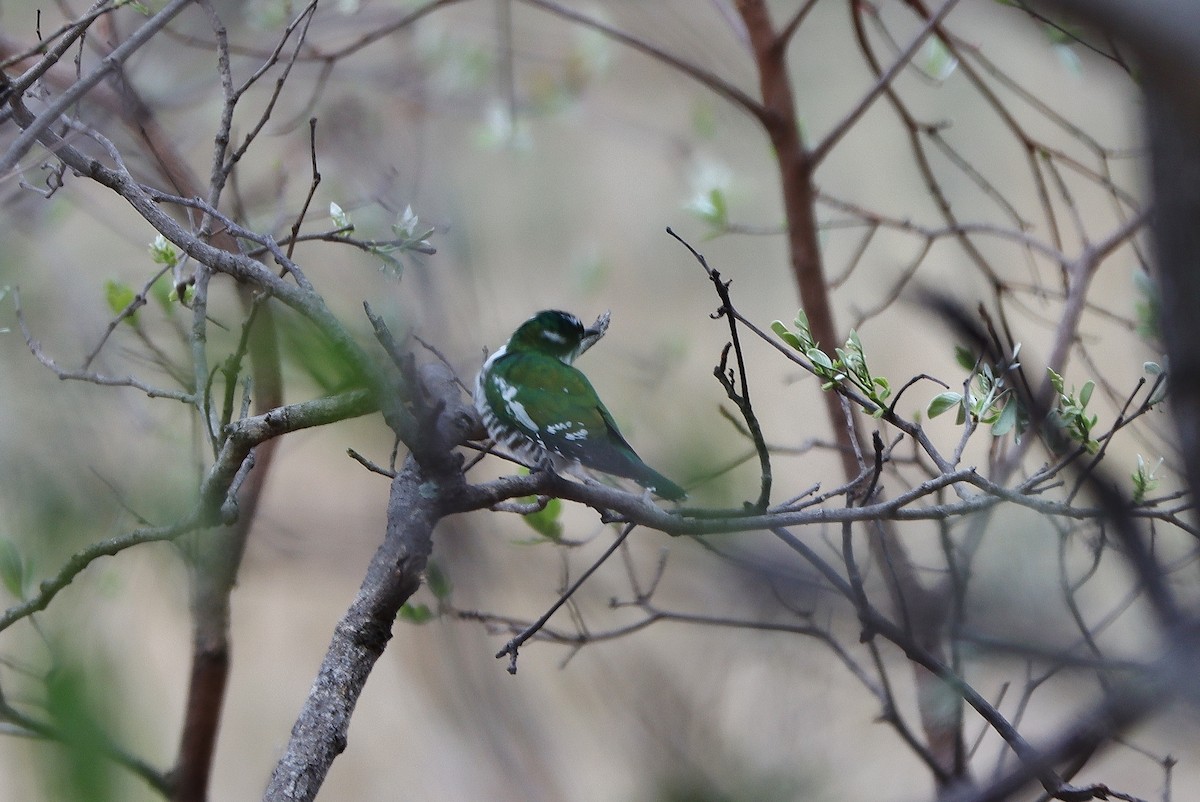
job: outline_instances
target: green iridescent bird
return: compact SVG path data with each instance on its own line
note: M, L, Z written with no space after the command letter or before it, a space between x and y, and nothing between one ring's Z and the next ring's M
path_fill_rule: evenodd
M538 313L521 325L507 343L488 358L475 381L474 402L492 439L533 464L546 468L576 464L633 480L668 501L686 498L685 490L645 464L621 434L587 377L571 363L603 335L609 323L607 313L588 329L575 316L562 311L547 310Z

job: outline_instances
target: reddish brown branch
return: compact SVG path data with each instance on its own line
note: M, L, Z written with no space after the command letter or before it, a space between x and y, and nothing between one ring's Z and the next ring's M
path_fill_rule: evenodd
M820 252L815 208L818 194L812 180L816 162L802 140L787 63L786 38L776 33L764 0L739 0L737 7L743 19L753 51L765 113L760 117L778 161L792 274L814 338L827 346L842 340L836 324ZM923 587L905 547L889 524L883 522L870 528L870 546L873 557L881 566L894 605L916 641L940 659L944 655L942 603L944 594ZM929 749L949 777L961 776L964 750L956 716L947 720L939 700L945 691L942 680L918 664L915 668L920 713ZM863 436L854 417L843 415L840 397L834 393L825 393L827 414L837 438L845 477L850 481L860 473L859 458ZM881 80L880 92L887 89L887 82Z

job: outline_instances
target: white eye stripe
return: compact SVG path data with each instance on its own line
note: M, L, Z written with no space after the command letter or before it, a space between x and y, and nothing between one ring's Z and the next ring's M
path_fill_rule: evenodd
M560 334L554 331L547 329L541 330L541 336L545 339L557 344L566 344L566 338Z

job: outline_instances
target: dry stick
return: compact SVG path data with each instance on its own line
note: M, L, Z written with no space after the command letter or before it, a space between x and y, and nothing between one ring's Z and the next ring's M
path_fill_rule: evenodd
M798 553L823 575L835 589L853 603L863 626L869 634L878 634L900 647L911 661L920 665L951 687L975 709L1005 740L1024 761L1035 765L1041 757L1002 714L918 640L877 611L865 596L861 584L843 577L810 547L784 527L772 527L770 531L786 545ZM1047 790L1062 788L1062 780L1048 767L1041 767L1038 775ZM853 574L853 561L847 567Z
M57 30L42 37L39 30L39 44L0 59L0 73L22 61L31 60L42 54L40 58L24 73L12 80L13 91L22 93L30 87L62 58L75 42L84 35L93 22L100 17L113 11L118 7L109 0L96 0L83 15L73 21L65 23ZM50 41L59 40L52 48ZM0 51L7 50L0 42ZM6 117L0 116L0 122L5 121Z
M196 402L194 394L149 385L131 375L115 377L88 370L72 370L61 367L51 358L45 354L39 341L34 339L26 321L21 304L19 288L13 288L12 295L18 326L31 353L42 365L50 370L61 380L76 380L104 386L135 388L151 398L161 397L168 398L190 404Z
M772 482L772 471L769 453L761 427L752 405L744 358L737 328L737 319L729 291L730 281L723 282L718 271L710 267L702 254L668 227L666 232L686 247L697 260L711 281L721 301L721 305L713 317L726 317L730 330L731 343L726 346L714 374L726 391L727 395L743 415L757 453L760 465L760 494L754 505L747 505L748 510L763 512L769 507ZM738 365L740 389L735 388L727 364L728 351L732 345Z
M600 566L604 564L621 545L637 525L636 523L627 523L611 545L572 585L567 588L556 602L540 617L507 642L503 649L497 652L495 656L498 660L506 655L510 657L508 672L514 676L517 672L518 649L545 626L547 622L574 594L591 576Z
M943 187L936 174L922 143L921 135L930 133L931 128L918 122L889 85L884 94L905 128L914 160L929 193L943 219L951 229L958 228L959 222ZM878 76L883 75L883 70L871 47L862 18L865 8L860 4L852 7L851 22L858 47L873 73ZM994 284L998 286L1002 283L979 249L965 233L958 233L957 240L973 263Z
M288 433L366 414L375 409L371 396L361 389L334 397L303 402L274 410L269 414L246 418L232 425L220 454L208 471L200 487L197 507L174 524L156 527L142 527L126 534L88 545L72 556L54 576L39 583L36 594L0 613L0 632L26 617L47 608L57 594L66 587L95 560L143 543L177 539L182 534L214 526L220 522L221 511L226 508L230 490L247 456L268 441Z

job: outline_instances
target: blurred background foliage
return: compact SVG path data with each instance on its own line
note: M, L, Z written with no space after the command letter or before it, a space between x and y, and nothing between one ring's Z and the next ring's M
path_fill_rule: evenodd
M503 1L455 3L335 63L302 59L235 184L244 224L260 231L285 231L310 185L309 117L315 118L320 182L312 225L336 202L364 238L387 239L409 205L433 231L434 256L405 254L401 275L377 256L318 242L301 246L296 257L336 313L369 340L362 300L441 350L466 382L520 321L543 307L566 308L587 319L612 308L611 333L581 363L646 461L688 485L748 456L752 447L719 413L725 397L711 375L728 330L708 317L718 303L698 265L663 230L670 225L697 246L732 285L739 311L762 325L793 318L798 302L785 255L777 174L764 136L744 115L664 64L539 10ZM927 798L928 771L878 719L878 706L824 644L796 634L667 622L579 649L531 643L514 678L492 656L503 639L478 624L438 615L420 626L402 624L371 680L323 799L709 800ZM211 797L256 799L282 747L329 639L383 530L388 483L345 457L346 447L386 464L393 447L390 431L375 416L288 436L281 445L234 598L234 665ZM144 783L95 759L99 731L154 765L167 766L176 747L188 662L184 569L173 546L156 544L96 564L45 612L0 640L0 674L9 703L33 704L74 736L54 750L26 739L0 739L4 799L159 799ZM203 464L195 422L177 402L58 380L30 356L5 303L0 338L0 530L24 583L39 581L83 544L186 511ZM152 233L131 210L82 180L44 199L9 176L0 185L0 285L20 286L25 316L47 353L64 365L77 365L105 330L115 302L153 277ZM654 605L693 614L786 625L803 615L853 645L858 625L815 579L757 534L712 537L706 545L639 530L623 558L606 566L552 625L600 634L635 621L629 575L646 584L666 559ZM550 543L516 517L477 513L443 523L433 556L447 583L412 600L429 608L534 619L610 540L593 514L563 505L561 546ZM1065 118L1111 148L1114 181L1137 192L1135 87L1127 75L1000 3L966 0L951 18L954 29ZM826 207L823 245L840 325L856 325L873 369L897 386L921 371L961 386L952 337L904 297L881 308L921 244L901 231L879 231L852 273L843 274L862 238ZM998 518L974 602L992 635L1053 640L1072 636L1058 593L1057 533L1033 515L1018 512ZM207 20L189 12L128 64L128 73L197 170L206 172L219 99ZM1002 192L1035 210L1022 151L935 45L899 77L897 87ZM756 341L746 351L756 407L777 456L778 498L836 477L837 460L815 445L829 440L817 382ZM877 103L819 170L821 190L882 215L939 225L894 116ZM613 0L574 6L755 93L755 70L722 2ZM855 50L844 3L818 2L792 47L794 84L806 134L827 132L874 81ZM1158 352L1134 333L1136 259L1101 273L1084 332L1094 364L1073 363L1067 385L1104 375L1103 417ZM95 367L168 385L187 355L183 321L170 303L152 302L116 331ZM1195 752L1196 723L1167 718L1100 762L1106 781L1154 794L1163 780L1156 755ZM355 382L306 327L282 321L288 400L308 398ZM397 0L345 0L320 7L308 37L314 50L329 54L418 5ZM218 2L242 75L299 9L289 1ZM935 246L922 263L922 278L970 304L989 290L954 248ZM980 187L947 164L934 165L965 220L1012 225ZM1049 681L1022 724L1034 742L1082 692L1069 679ZM696 487L703 503L735 506L758 490L754 460ZM210 303L214 355L235 345L239 318L230 287L217 280ZM978 688L993 700L1026 675L1020 659L981 660L971 669ZM1034 303L1014 314L1031 361L1053 332L1053 312ZM0 11L5 36L34 41L39 3L8 0ZM1106 644L1134 656L1150 646L1135 610L1103 634ZM1078 185L1078 211L1101 232L1115 221L1110 197ZM878 3L879 30L905 43L918 28L898 1ZM1015 283L1035 270L1019 247L1000 241L983 246ZM1088 149L1033 109L1022 122L1057 146ZM1113 458L1134 471L1137 450L1153 460L1170 450L1148 425L1137 448ZM145 157L93 108L87 118L113 138L136 170ZM1174 769L1175 799L1200 789L1199 768L1185 759ZM907 530L918 561L939 551L933 525ZM905 415L921 410L936 392L931 385L908 391ZM929 424L940 443L959 436L948 415ZM133 7L113 15L123 32L138 24ZM896 689L909 715L916 707L907 680ZM1001 748L992 735L980 747L990 760ZM508 470L489 460L472 477ZM709 544L739 561L713 559ZM837 533L805 532L816 544Z

